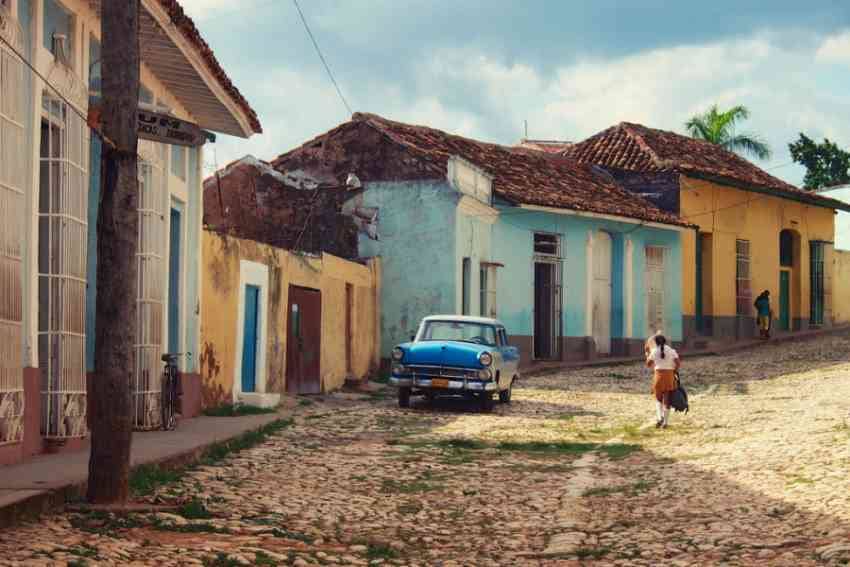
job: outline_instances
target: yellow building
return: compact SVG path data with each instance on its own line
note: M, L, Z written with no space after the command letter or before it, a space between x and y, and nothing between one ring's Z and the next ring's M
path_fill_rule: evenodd
M682 312L685 335L691 344L703 343L707 339L735 340L757 336L754 301L763 290L770 292L773 332L790 332L831 325L833 317L832 295L835 267L833 256L834 215L836 210L850 210L850 206L840 201L800 189L775 178L748 161L716 145L677 134L623 122L570 147L564 153L578 160L602 166L623 186L665 210L675 212L697 228L683 236Z
M267 407L277 405L282 394L320 393L340 388L347 379L360 380L366 378L379 365L379 327L380 259L372 259L363 264L326 254L310 256L291 252L264 244L204 230L202 239L201 348L200 360L203 406L209 407L226 403L242 403Z

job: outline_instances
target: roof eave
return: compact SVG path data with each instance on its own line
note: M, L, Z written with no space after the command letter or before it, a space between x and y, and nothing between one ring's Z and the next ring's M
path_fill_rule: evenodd
M746 183L726 177L698 172L692 171L680 171L679 173L683 175L730 186L743 190L789 200L813 206L850 212L850 204L840 203L842 202L828 203L823 202L824 197L814 193L810 196L804 195L796 195L785 193L780 193L774 189Z
M255 133L261 133L262 129L257 122L254 128L251 118L245 110L213 75L206 62L196 48L172 21L168 13L159 0L142 0L142 6L156 23L161 31L189 64L194 75L213 96L218 104L204 109L200 108L200 103L194 104L191 97L177 96L202 128L247 139ZM168 66L146 58L145 62L155 74L166 82L166 86L174 87L169 82L178 82L165 80L165 76L174 73L174 61ZM222 120L224 114L227 118Z

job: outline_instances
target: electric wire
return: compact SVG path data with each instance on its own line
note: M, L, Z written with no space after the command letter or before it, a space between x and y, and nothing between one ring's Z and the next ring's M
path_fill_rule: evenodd
M307 33L310 38L315 49L329 77L349 115L354 114L349 104L343 94L316 40L309 26L298 2L298 0L292 0L296 8Z

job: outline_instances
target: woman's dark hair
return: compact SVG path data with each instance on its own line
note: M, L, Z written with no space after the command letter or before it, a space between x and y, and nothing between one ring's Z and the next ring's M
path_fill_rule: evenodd
M664 359L665 357L665 352L666 338L662 335L657 335L654 339L656 344L660 349L661 358Z

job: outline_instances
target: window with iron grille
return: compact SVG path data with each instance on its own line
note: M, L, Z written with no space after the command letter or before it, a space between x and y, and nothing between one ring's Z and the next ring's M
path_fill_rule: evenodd
M534 233L534 253L537 255L560 257L560 240L558 234L542 233Z
M658 331L664 332L666 328L665 307L665 287L664 283L665 269L665 248L657 246L646 246L645 251L645 278L646 300L646 319L647 325L646 332L650 335Z
M794 261L793 255L794 235L792 231L788 230L782 230L780 233L780 265L784 267L793 267Z
M138 177L139 181L138 221L139 236L137 254L138 283L137 300L137 319L135 345L135 370L132 381L134 400L134 426L142 430L155 428L160 425L161 362L160 357L164 346L165 296L166 274L165 270L166 230L165 211L168 196L163 165L165 145L140 140L139 147Z
M750 242L747 240L736 240L736 314L739 316L750 316L752 313L752 292Z
M825 247L823 242L812 241L810 244L810 325L819 326L824 324L825 271L824 252Z
M6 43L0 42L0 446L21 441L23 437L23 415L24 407L23 384L22 271L26 161L24 154L24 86L23 65ZM13 21L5 3L0 9L0 36L18 50L22 47L20 27Z
M80 437L86 435L85 296L86 292L88 191L88 166L89 130L84 120L62 100L45 95L42 102L38 212L38 292L39 296L38 345L39 366L42 379L42 434L48 438Z

